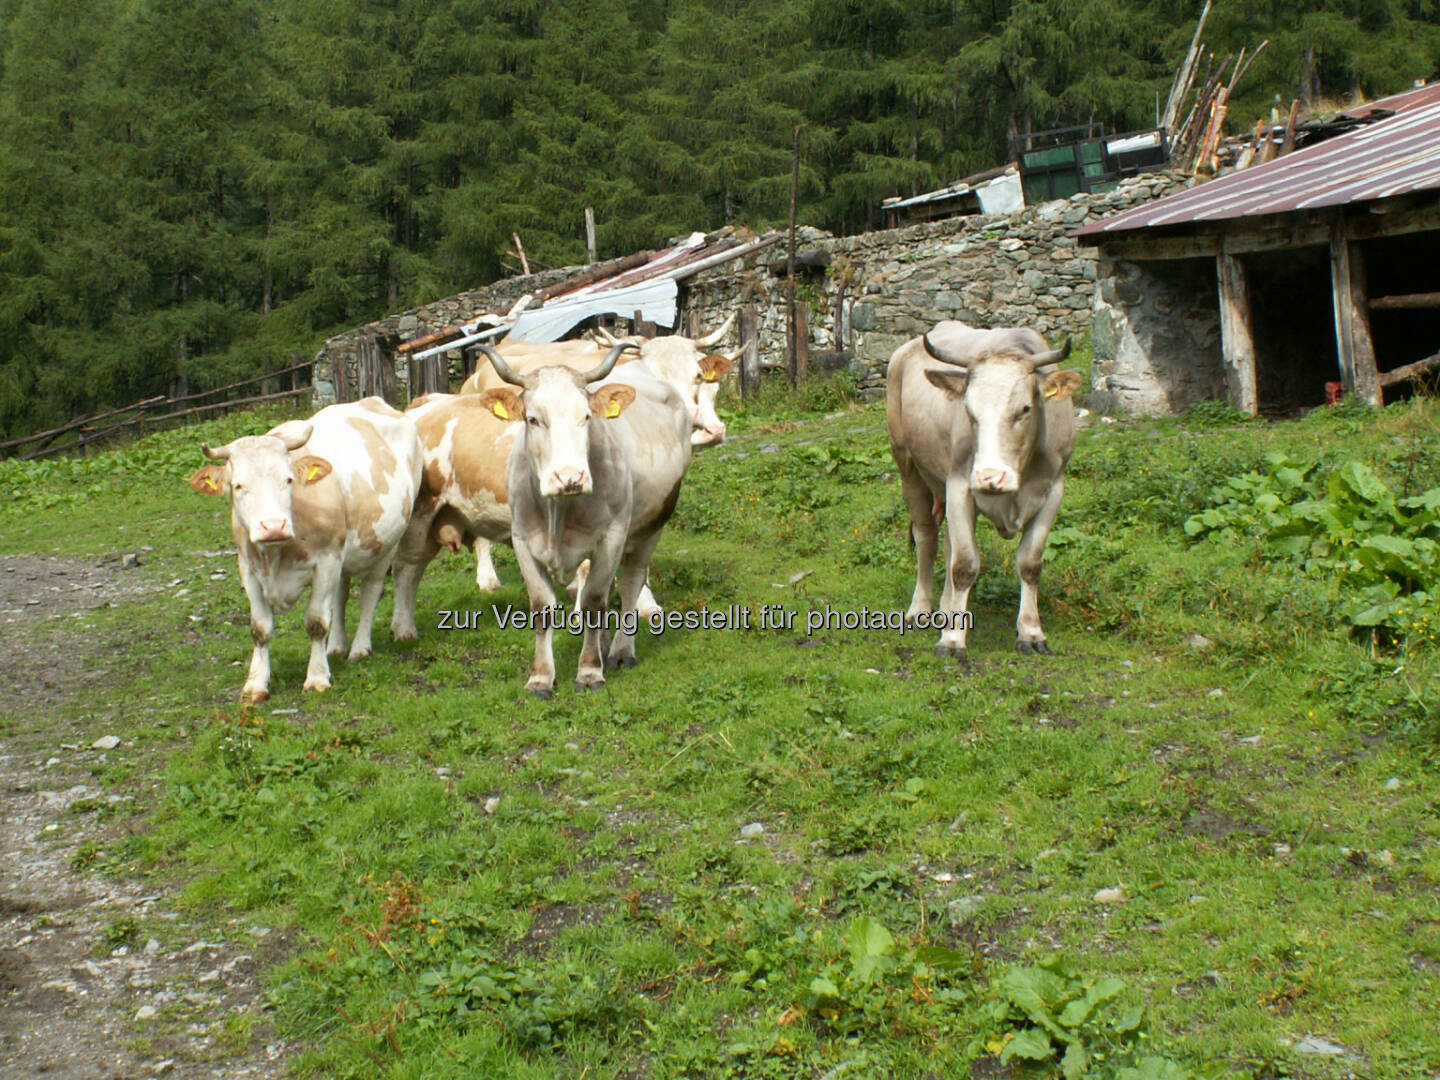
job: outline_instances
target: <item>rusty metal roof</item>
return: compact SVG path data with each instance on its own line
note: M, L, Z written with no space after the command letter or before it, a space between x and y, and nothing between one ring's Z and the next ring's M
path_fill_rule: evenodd
M1093 238L1165 226L1178 226L1323 208L1429 190L1440 190L1440 83L1374 102L1348 114L1357 116L1385 110L1396 113L1366 127L1239 172L1234 172L1193 188L1078 229L1072 236Z

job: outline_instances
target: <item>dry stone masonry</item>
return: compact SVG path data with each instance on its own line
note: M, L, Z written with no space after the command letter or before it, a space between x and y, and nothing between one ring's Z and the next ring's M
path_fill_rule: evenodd
M1117 407L1146 409L1147 371L1131 370L1144 362L1140 350L1123 348L1129 328L1124 307L1114 307L1115 285L1104 277L1115 268L1102 266L1067 233L1081 225L1183 189L1186 181L1177 174L1152 174L1127 180L1110 193L1082 194L1004 215L969 216L840 238L809 228L799 230L798 250L829 252L828 267L797 271L797 299L807 306L810 346L820 368L846 365L869 398L882 395L888 357L901 343L943 319L957 319L976 326L1025 325L1051 337L1088 330L1098 309L1104 326L1097 325L1094 383L1103 400ZM756 307L758 344L762 365L783 366L786 348L784 279L768 269L784 252L779 244L690 278L682 290L682 324L711 329L744 304ZM355 386L357 344L375 339L388 356L403 341L509 306L525 292L535 292L575 272L573 268L501 282L362 327L327 341L315 361L316 404L335 399L334 365L346 365L347 386ZM397 358L396 381L403 389L407 379L403 357ZM460 374L458 353L451 374Z

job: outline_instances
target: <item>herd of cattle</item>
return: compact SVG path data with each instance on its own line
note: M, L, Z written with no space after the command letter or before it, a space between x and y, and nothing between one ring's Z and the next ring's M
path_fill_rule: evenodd
M193 475L190 485L203 495L229 495L240 573L248 599L254 648L241 700L259 702L268 696L274 617L311 588L304 625L312 643L305 690L330 687L329 655L369 656L374 615L389 570L396 579L392 636L413 640L419 580L440 549L474 548L480 589L500 587L490 557L491 542L511 543L527 589L537 638L527 688L546 699L554 692L554 582L573 582L584 633L575 686L586 690L603 685L605 668L633 666L635 620L660 611L646 583L651 557L678 500L693 448L722 442L726 430L715 410L716 391L735 357L709 352L727 333L733 319L709 335L567 341L544 345L517 341L481 349L488 358L455 394L426 394L400 413L378 398L324 408L307 421L288 421L266 433L202 449L211 462ZM894 352L888 371L887 422L917 550L917 579L907 620L934 610L933 570L941 522L946 523L946 575L939 610L959 616L980 568L974 524L981 513L1007 538L1022 533L1017 559L1022 592L1017 627L1020 652L1049 652L1038 613L1037 588L1046 541L1062 500L1064 471L1076 438L1072 397L1081 377L1056 367L1070 347L1052 350L1038 333L1025 329L976 330L948 320ZM936 654L964 657L968 619L945 619ZM360 578L360 621L352 644L347 642L345 612L351 579ZM617 575L622 617L602 656L604 616Z

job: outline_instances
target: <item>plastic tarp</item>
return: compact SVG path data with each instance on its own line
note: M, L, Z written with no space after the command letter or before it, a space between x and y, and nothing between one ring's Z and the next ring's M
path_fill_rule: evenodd
M638 311L643 319L665 329L672 329L676 324L678 287L674 278L666 277L550 304L521 314L510 331L509 339L541 343L557 341L578 323L592 316L611 315L629 319Z

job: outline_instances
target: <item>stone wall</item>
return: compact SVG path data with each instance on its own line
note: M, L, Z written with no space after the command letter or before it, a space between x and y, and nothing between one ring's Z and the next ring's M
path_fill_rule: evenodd
M1225 397L1215 263L1213 259L1131 262L1102 259L1092 329L1092 388L1087 404L1101 411L1145 415L1180 414L1197 401Z
M897 346L943 319L957 319L979 327L1025 325L1053 338L1090 328L1093 310L1110 311L1106 340L1160 333L1160 321L1149 331L1144 318L1127 325L1105 300L1096 258L1066 234L1082 225L1184 188L1184 177L1161 173L1128 179L1110 193L1073 196L1008 214L960 217L849 237L835 237L814 229L800 229L798 251L827 250L831 262L825 269L797 271L797 297L808 307L810 348L819 361L846 362L869 398L881 395L888 358ZM761 366L783 366L786 351L784 279L767 268L785 252L781 242L736 263L725 264L681 283L681 325L713 329L744 303L756 306ZM334 401L334 366L342 363L353 376L356 344L363 336L374 336L388 358L400 342L467 320L486 311L505 311L524 293L537 291L577 271L569 268L500 282L358 328L328 340L317 355L314 377L317 405ZM1113 391L1113 404L1124 409L1156 398L1129 393L1128 385L1144 379L1125 368L1138 362L1127 347L1097 370L1097 388ZM407 397L408 373L400 356L395 374L401 397ZM836 308L841 282L846 283L837 345ZM460 376L458 360L452 360L452 376ZM721 348L735 347L734 333Z
M1112 192L1054 201L1006 215L967 216L842 238L806 229L796 250L825 249L832 257L826 270L797 272L797 295L808 304L811 351L836 352L836 300L840 282L848 278L839 330L852 372L860 379L865 396L880 396L890 355L901 343L946 318L982 327L1025 325L1051 337L1089 329L1098 289L1099 268L1093 254L1082 251L1068 233L1081 225L1185 188L1185 180L1178 175L1157 174L1129 179ZM784 281L761 267L739 269L727 266L696 276L686 290L686 311L697 311L699 326L715 326L741 303L754 303L759 317L759 344L762 366L783 365L786 351ZM765 253L766 263L782 258L780 244Z

